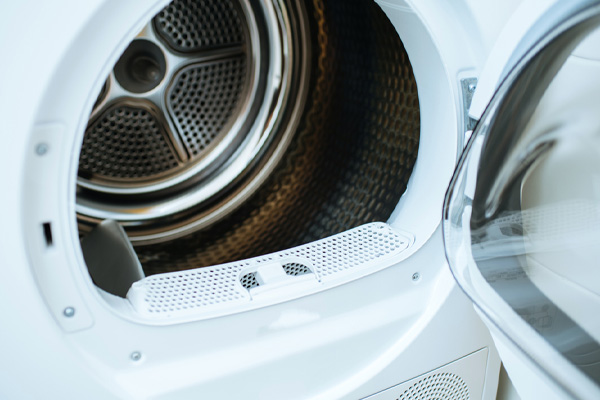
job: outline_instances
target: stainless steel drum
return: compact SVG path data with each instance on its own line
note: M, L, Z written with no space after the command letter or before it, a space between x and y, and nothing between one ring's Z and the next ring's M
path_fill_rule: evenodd
M393 26L375 3L367 0L336 1L332 0L262 2L247 0L176 0L154 17L126 49L107 80L90 117L80 156L77 198L78 220L82 237L100 220L115 219L125 227L147 274L200 267L250 257L313 241L368 222L387 220L403 194L417 156L420 126L417 88L408 57Z

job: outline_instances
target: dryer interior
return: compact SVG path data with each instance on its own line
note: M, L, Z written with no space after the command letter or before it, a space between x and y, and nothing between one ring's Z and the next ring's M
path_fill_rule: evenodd
M104 219L115 219L125 227L146 275L210 266L267 254L319 240L371 222L387 221L407 188L419 149L420 111L416 82L406 50L393 25L375 2L362 0L346 1L280 2L272 17L260 2L176 0L155 16L121 56L98 97L85 132L79 162L77 196L78 224L83 242L93 227ZM244 165L235 171L231 165Z
M435 39L461 43L463 20L437 19L439 8L393 7L387 2L341 1L179 2L206 6L213 31L232 13L243 23L230 33L230 45L207 31L206 48L190 52L179 47L192 36L170 41L156 35L157 15L174 26L175 16L160 13L166 2L122 2L111 0L98 9L83 4L71 30L49 43L58 48L45 86L38 88L34 125L18 136L30 150L18 165L25 178L19 196L25 249L31 268L13 270L33 279L13 279L39 289L40 296L26 296L46 318L29 318L60 338L37 367L60 363L57 373L90 372L102 387L121 392L119 397L222 397L288 398L291 390L299 397L363 398L480 351L477 366L453 370L467 382L472 370L492 376L497 364L488 334L459 292L446 267L439 226L442 201L456 158L460 118L458 81L473 67L462 57L448 57ZM117 281L107 257L134 267L123 292L113 293L87 272L93 259ZM129 238L103 248L94 257L85 249L99 221L118 220ZM217 117L199 118L209 95ZM191 14L173 10L180 23ZM484 389L480 383L471 389L474 397ZM58 379L50 382L61 390L68 388Z

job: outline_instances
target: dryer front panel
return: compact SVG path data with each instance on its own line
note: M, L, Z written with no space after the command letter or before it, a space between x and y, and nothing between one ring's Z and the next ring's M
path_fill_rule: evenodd
M49 392L65 398L95 394L99 397L214 398L362 398L450 366L460 387L493 399L499 362L489 334L451 278L443 253L439 211L464 136L463 79L474 80L486 51L475 32L479 25L464 23L472 2L336 1L138 1L98 0L75 4L71 2L6 6L1 25L3 50L28 49L2 64L1 120L11 144L0 148L0 164L7 193L0 211L3 227L0 303L11 329L3 330L0 350L8 364L0 379L0 393L9 399L22 392L35 399ZM34 20L29 31L19 30L24 20ZM469 375L469 366L473 360L482 371ZM31 374L37 384L23 385L20 381Z

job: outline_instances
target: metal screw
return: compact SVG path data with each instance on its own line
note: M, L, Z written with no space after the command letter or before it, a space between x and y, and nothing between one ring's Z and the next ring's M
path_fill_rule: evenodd
M75 314L75 309L72 307L68 307L63 310L63 312L64 316L70 318L74 316Z
M415 272L412 276L412 280L415 282L419 280L420 278L420 274L419 272Z
M48 151L49 147L46 143L39 143L36 147L35 149L36 153L37 154L41 156L45 155Z
M468 85L468 90L471 94L472 93L474 92L476 88L476 84L471 83L471 84Z
M142 355L139 351L134 351L130 356L130 358L134 361L139 361L141 359Z

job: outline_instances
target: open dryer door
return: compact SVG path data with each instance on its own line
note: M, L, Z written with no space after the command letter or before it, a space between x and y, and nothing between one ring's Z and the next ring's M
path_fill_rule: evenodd
M548 10L521 41L497 91L477 125L461 158L446 197L443 228L447 256L456 279L481 313L492 333L508 372L523 398L600 398L600 327L598 317L600 306L600 276L598 270L600 227L599 157L600 153L600 55L596 30L600 23L600 4L595 1L559 2Z

